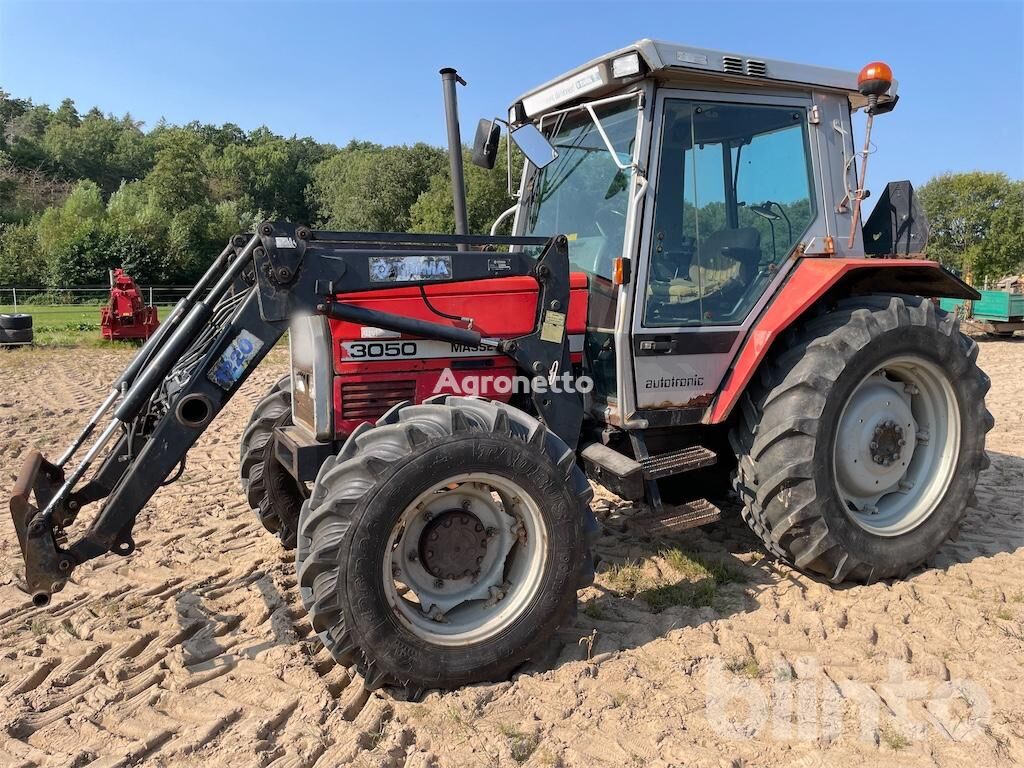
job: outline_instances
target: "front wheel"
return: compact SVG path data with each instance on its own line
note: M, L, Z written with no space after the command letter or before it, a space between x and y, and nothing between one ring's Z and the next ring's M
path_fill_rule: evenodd
M771 551L807 571L838 581L866 582L903 576L927 559L957 529L972 499L979 472L989 464L984 450L985 434L994 424L984 402L990 379L976 366L977 344L959 332L955 317L935 309L933 302L913 297L872 296L851 298L805 324L790 337L788 350L766 363L746 396L739 423L731 436L740 461L735 485L744 503L744 517Z
M450 397L445 402L405 406L389 413L376 427L362 427L350 437L339 456L324 465L300 517L297 563L302 597L315 630L339 663L357 665L370 689L387 685L414 691L451 688L504 677L531 657L571 615L587 556L584 532L591 490L570 449L537 420L510 406L480 400Z
M286 549L295 548L298 517L303 502L308 494L303 483L295 480L274 454L274 433L277 428L292 425L292 393L290 376L285 376L276 383L255 407L240 442L240 478L248 502L264 528L269 532L278 536Z

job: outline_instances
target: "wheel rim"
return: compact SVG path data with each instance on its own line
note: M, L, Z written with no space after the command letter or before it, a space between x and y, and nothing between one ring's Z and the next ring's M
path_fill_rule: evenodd
M547 557L548 532L538 505L516 481L490 473L466 473L439 482L421 494L405 509L390 534L382 575L388 601L398 619L416 635L437 645L459 645L482 641L501 633L525 611L540 590Z
M933 363L917 356L903 356L890 359L861 381L844 404L833 450L833 466L836 488L850 518L865 530L880 536L898 536L916 528L934 512L949 486L959 452L961 436L959 406L950 381L945 372Z

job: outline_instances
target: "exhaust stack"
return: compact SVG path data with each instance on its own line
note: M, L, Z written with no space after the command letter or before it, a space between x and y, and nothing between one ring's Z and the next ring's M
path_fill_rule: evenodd
M461 139L459 123L456 84L466 85L465 81L460 77L454 68L445 68L440 70L443 88L452 183L455 226L456 234L463 235L468 234L468 225ZM459 245L460 250L465 249L465 245Z

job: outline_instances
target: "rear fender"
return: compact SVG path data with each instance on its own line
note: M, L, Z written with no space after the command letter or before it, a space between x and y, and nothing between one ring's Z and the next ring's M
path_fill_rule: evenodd
M927 297L980 298L979 293L936 262L925 260L858 258L802 258L778 293L769 303L751 329L736 358L729 374L711 409L708 423L721 423L727 419L756 371L776 339L803 316L813 305L827 295L835 297L874 293L910 294Z

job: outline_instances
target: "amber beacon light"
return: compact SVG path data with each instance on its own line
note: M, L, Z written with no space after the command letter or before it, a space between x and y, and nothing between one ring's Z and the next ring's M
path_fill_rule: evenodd
M893 72L887 63L876 61L864 66L860 71L857 79L858 91L869 100L866 108L867 118L864 147L861 153L862 159L861 177L854 196L851 226L847 247L852 247L855 240L855 234L858 225L862 200L866 197L865 186L871 131L879 97L887 93L893 83Z
M893 75L891 68L884 62L876 61L868 64L862 68L858 76L858 89L861 94L870 98L875 96L875 100L880 96L886 93L892 85Z

